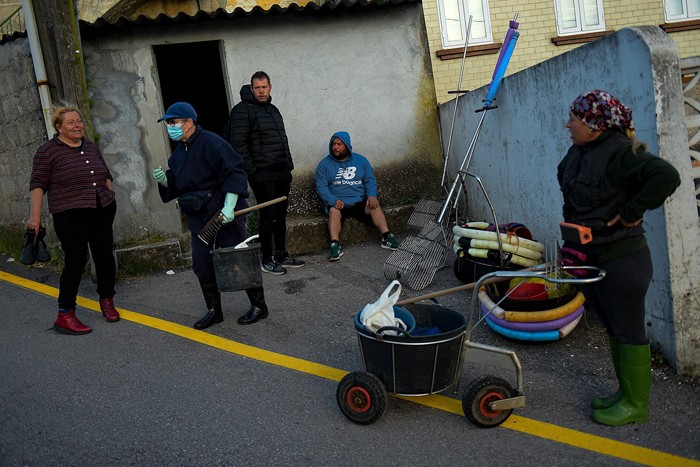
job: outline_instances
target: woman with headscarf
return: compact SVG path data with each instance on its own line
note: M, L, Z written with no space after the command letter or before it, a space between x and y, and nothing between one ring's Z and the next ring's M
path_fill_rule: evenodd
M97 146L84 136L84 126L80 112L75 107L59 107L51 119L57 134L38 149L34 157L30 181L30 216L26 228L38 234L40 229L43 194L47 193L49 211L52 215L54 228L64 254L64 264L60 279L58 302L58 314L53 329L63 334L85 334L91 332L91 328L80 321L76 316L76 299L80 283L87 263L89 247L95 266L100 308L107 322L116 322L121 318L114 305L116 270L113 253L113 223L116 212L116 203L112 183L112 176Z
M604 269L607 274L604 280L581 287L587 302L598 314L608 333L613 364L620 388L611 396L594 398L592 418L599 423L612 426L646 422L648 415L648 401L651 384L651 353L645 326L645 297L653 274L651 257L642 225L644 212L660 207L681 183L677 169L664 160L647 152L647 146L636 139L631 110L606 91L594 90L576 97L571 106L566 126L570 131L573 144L557 168L557 176L564 200L563 213L565 222L591 227L593 240L583 245L567 241L562 250L576 251L578 261Z

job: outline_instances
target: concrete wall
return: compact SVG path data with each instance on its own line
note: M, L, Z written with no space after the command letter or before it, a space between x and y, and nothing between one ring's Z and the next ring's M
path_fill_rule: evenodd
M509 22L517 12L521 35L508 69L508 74L515 73L548 59L575 49L582 44L564 45L555 45L550 40L558 35L555 12L555 2L550 0L525 0L515 3L509 0L489 0L489 5L493 39L494 43L502 43L509 26ZM442 60L435 53L442 49L437 0L422 2L424 12L438 103L443 103L453 98L447 91L456 90L461 66L461 57ZM603 5L606 30L619 30L625 27L649 25L656 26L665 23L663 0L640 0L633 2L625 0L604 0ZM490 82L498 55L496 50L493 54L474 56L468 55L466 62L462 88L473 90ZM675 32L669 34L679 48L679 54L682 58L700 55L700 28L691 31Z
M487 113L469 170L481 177L501 222L521 222L528 226L536 238L542 241L558 238L562 199L556 179L556 166L572 142L565 126L571 101L582 92L597 88L607 90L631 107L639 138L649 144L650 150L672 163L681 173L682 185L663 207L646 214L644 223L653 257L655 273L647 299L648 330L652 341L660 343L665 354L681 373L700 374L700 275L700 229L696 210L693 180L690 173L677 48L670 37L654 26L627 29L505 78L497 98L498 108ZM450 169L453 177L472 139L481 114L474 114L488 90L484 87L460 98L450 157ZM475 185L470 183L468 212L470 220L490 220L491 215L484 197ZM440 107L443 136L446 142L454 109L454 100Z

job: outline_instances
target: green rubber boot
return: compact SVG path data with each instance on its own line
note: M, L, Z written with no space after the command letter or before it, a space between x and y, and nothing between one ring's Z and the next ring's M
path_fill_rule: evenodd
M605 397L595 397L592 401L592 405L594 409L604 409L610 407L619 401L622 396L622 390L620 386L617 391L613 395ZM609 339L612 361L619 385L620 378L619 361L619 340L611 335Z
M619 343L619 360L620 382L622 393L620 400L610 407L603 409L595 409L591 417L599 423L611 426L618 426L633 423L643 423L647 421L648 415L648 402L652 380L651 375L651 354L649 345L632 345Z

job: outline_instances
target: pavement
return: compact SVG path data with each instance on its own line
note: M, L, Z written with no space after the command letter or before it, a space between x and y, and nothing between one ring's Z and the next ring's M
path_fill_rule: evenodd
M205 311L197 281L190 269L164 271L118 282L115 301L123 320L109 324L99 315L94 283L87 276L81 285L78 316L94 330L86 336L62 336L52 330L59 273L41 265L26 267L0 255L0 357L0 465L353 465L583 465L700 465L700 380L681 376L659 358L655 359L649 423L612 428L599 425L590 419L590 398L616 389L604 328L590 312L564 340L535 344L505 339L480 322L469 331L473 342L512 349L522 363L526 403L497 428L481 429L468 422L461 410L462 393L472 380L491 374L515 383L512 370L465 363L457 395L450 389L434 396L389 397L386 413L373 425L356 425L342 415L335 400L338 382L346 373L363 369L351 315L379 296L389 282L383 277L383 264L390 253L374 241L344 247L345 254L338 262L327 262L326 251L303 256L307 266L280 276L263 275L270 317L254 325L240 326L235 321L248 307L244 292L223 293L225 321L201 332L190 327ZM402 299L462 285L452 273L452 258L426 290L402 290ZM439 297L440 304L468 316L470 291L463 291Z

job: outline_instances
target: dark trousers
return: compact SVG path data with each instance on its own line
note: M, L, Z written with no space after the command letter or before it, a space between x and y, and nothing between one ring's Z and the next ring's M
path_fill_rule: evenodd
M649 249L646 247L636 253L598 265L607 272L606 276L602 281L581 287L588 305L596 311L610 335L617 338L621 343L633 345L645 345L649 342L646 334L645 319L645 298L653 273L653 268Z
M61 274L58 301L59 309L69 310L76 308L76 299L81 280L88 260L88 246L95 264L97 287L97 292L100 298L112 298L115 293L116 270L113 253L113 232L112 227L116 212L116 201L103 208L85 208L68 210L53 215L54 229L63 250L65 263Z
M198 236L205 224L205 218L189 217L188 225L191 229L192 253L193 270L199 281L206 298L208 293L214 293L219 296L218 288L211 251L214 247L219 248L233 247L245 240L247 236L245 216L241 216L226 225L217 233L214 243L206 245ZM263 285L245 290L251 304L261 309L266 308ZM208 303L208 307L212 306Z
M280 261L288 254L286 248L286 219L288 208L288 200L281 202L260 210L259 232L261 248L261 253L264 261L269 260L274 254ZM289 196L291 183L291 180L260 181L254 181L250 178L249 183L258 204L283 196Z

